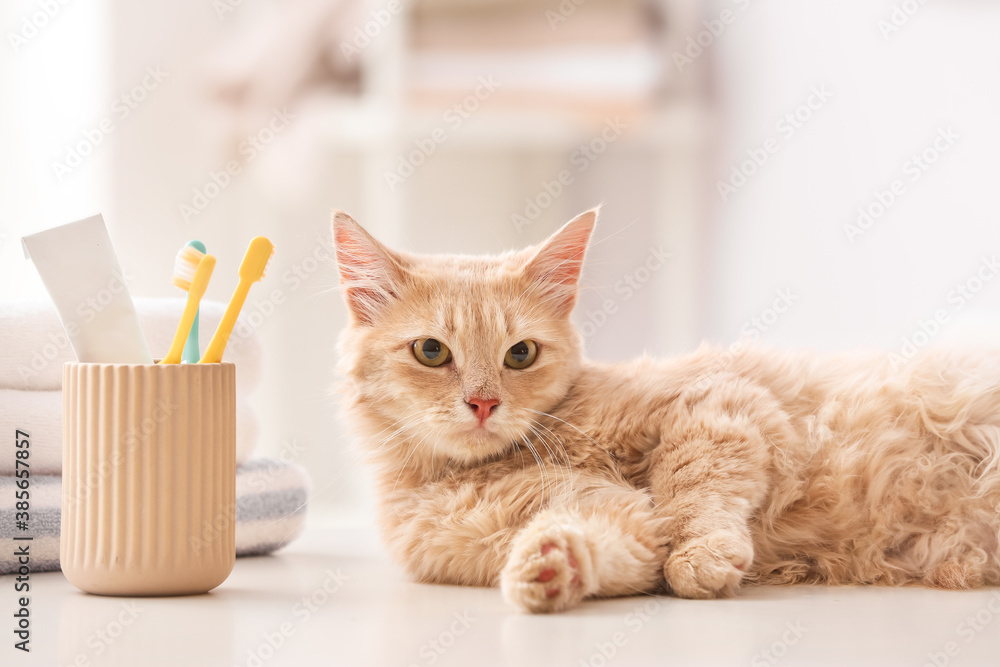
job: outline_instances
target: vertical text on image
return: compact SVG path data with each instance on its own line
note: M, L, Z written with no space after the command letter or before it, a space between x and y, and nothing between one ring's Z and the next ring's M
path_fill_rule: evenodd
M31 625L30 620L30 604L31 544L33 537L27 534L30 528L30 434L19 429L15 433L15 462L14 532L14 554L18 566L14 578L14 590L17 595L16 602L16 610L13 615L15 626L13 630L16 640L13 648L26 652L30 652Z

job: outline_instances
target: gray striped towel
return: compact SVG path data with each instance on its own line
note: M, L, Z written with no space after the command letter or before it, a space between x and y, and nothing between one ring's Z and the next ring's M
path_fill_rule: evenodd
M236 556L264 555L279 549L299 535L304 525L309 491L309 479L305 469L298 465L270 459L254 459L239 467L236 476ZM15 536L31 536L31 569L35 572L59 570L59 542L61 503L61 478L57 476L35 475L30 478L30 519L28 532L18 531L15 526L15 477L0 475L0 543L5 545L0 556L0 575L9 574L18 570L13 548L9 548Z

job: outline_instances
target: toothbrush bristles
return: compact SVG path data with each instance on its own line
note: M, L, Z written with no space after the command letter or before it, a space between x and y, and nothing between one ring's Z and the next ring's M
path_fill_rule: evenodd
M197 270L198 266L205 254L193 247L189 246L185 246L177 255L172 280L174 285L185 291L189 291Z
M267 272L271 265L275 254L275 250L273 247L263 270L261 274L261 279L265 278Z

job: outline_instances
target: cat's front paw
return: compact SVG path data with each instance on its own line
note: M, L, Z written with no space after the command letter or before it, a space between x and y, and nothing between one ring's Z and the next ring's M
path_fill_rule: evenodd
M716 530L709 534L689 541L669 556L664 567L666 581L675 594L683 598L706 599L730 596L738 590L740 581L753 560L753 547L750 538L736 531Z
M501 574L501 590L508 601L526 611L538 613L562 611L578 603L593 590L593 570L590 553L580 523L570 517L538 517L517 535L514 541L507 563Z

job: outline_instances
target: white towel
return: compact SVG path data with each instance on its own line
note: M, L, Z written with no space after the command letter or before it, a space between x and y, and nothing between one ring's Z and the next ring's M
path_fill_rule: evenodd
M305 469L298 465L267 459L255 459L236 470L236 556L251 556L271 553L294 539L303 531L309 495L310 481ZM32 571L37 572L58 570L61 503L61 477L40 475L31 477L31 515L28 532L16 531L15 512L15 478L0 475L0 543L13 544L13 536L31 536ZM0 576L16 572L18 567L13 547L0 554Z
M0 387L13 389L47 391L61 389L62 367L64 362L76 360L72 349L53 306L48 300L28 300L0 301ZM168 299L134 298L137 314L151 352L157 358L164 356L168 350L184 307L184 298ZM237 364L237 390L240 395L248 396L260 383L262 367L262 347L253 327L242 317L236 326L223 359ZM201 305L200 338L203 351L206 347L225 311L225 304L204 300Z
M62 391L27 391L7 389L0 389L0 434L10 434L11 437L0 438L0 475L12 475L15 467L15 448L13 434L17 429L27 432L31 437L30 465L33 473L43 475L61 475L62 455ZM236 405L236 464L241 464L249 459L256 447L259 436L259 424L255 411L247 398L238 395Z

